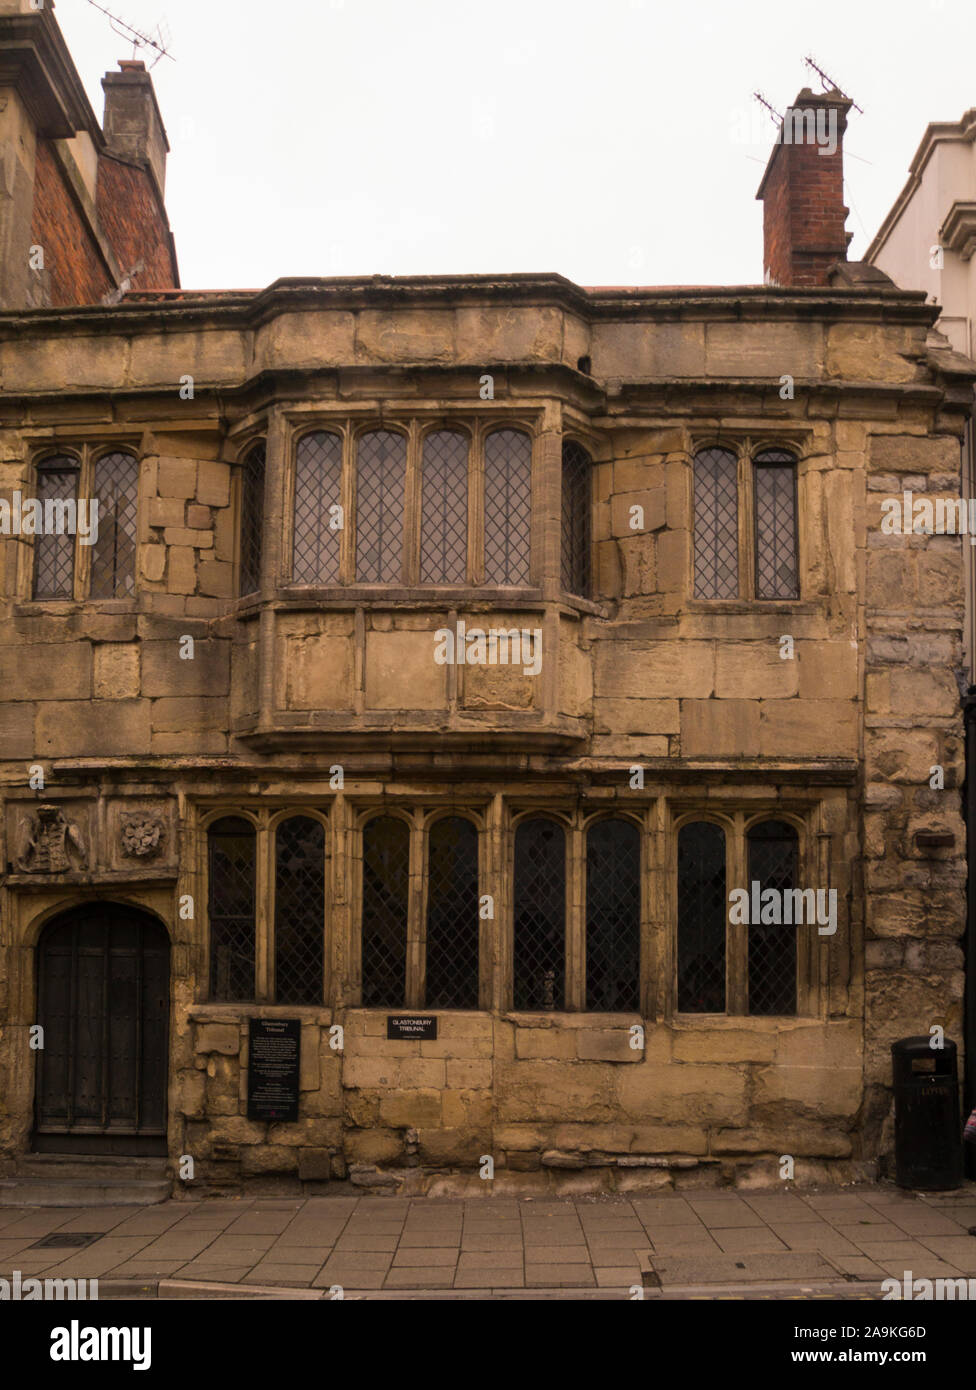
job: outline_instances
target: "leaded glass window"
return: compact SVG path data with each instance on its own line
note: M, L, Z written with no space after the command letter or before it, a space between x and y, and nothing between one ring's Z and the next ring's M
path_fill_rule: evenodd
M365 432L359 439L356 490L356 575L358 581L368 583L395 583L402 580L403 528L407 441L403 435L387 430Z
M562 826L547 819L531 818L520 823L516 829L514 861L514 1008L522 1010L563 1009L565 997L565 911L566 855L565 834Z
M266 447L263 441L250 448L243 462L240 549L240 594L247 595L260 590L264 507Z
M696 454L694 462L694 485L695 597L712 599L738 597L738 513L737 458L731 451L721 448L710 448Z
M255 828L248 820L238 817L225 817L212 824L208 831L209 867L210 989L212 999L224 1001L246 1001L255 998Z
M43 533L34 537L34 572L33 595L36 599L73 598L75 542L75 534L67 529L68 524L76 526L79 465L75 458L63 455L46 459L37 467L37 498L41 504ZM54 529L46 523L49 515L54 522Z
M297 584L332 584L338 582L342 515L341 503L342 439L336 433L320 431L301 436L296 451L293 550L293 582Z
M427 916L426 927L426 1008L477 1008L479 1001L479 940L478 839L476 827L464 817L450 816L436 821L431 825L428 838Z
M395 1007L404 1005L406 988L406 950L408 910L409 826L398 817L380 816L368 821L363 830L362 897L362 1003L364 1007Z
M797 969L796 926L782 923L783 912L781 907L779 922L755 922L750 911L748 962L749 1013L753 1015L794 1015L797 1007ZM769 820L755 825L748 832L749 889L756 882L760 898L767 889L777 890L781 906L783 892L797 888L798 839L796 830L786 822Z
M726 931L727 915L725 834L720 826L707 822L693 822L682 826L678 836L677 930L677 1008L681 1012L718 1013L726 1011Z
M586 451L574 441L567 441L562 448L561 548L561 580L563 589L569 593L588 598L590 590L591 460Z
M97 537L92 553L90 597L97 599L109 599L131 596L135 591L135 565L137 534L137 515L139 464L136 458L126 452L114 452L101 456L96 462L94 472L94 497L98 504L97 521Z
M531 441L523 431L503 429L490 433L485 444L485 582L503 585L528 585L530 578L531 466Z
M758 454L754 461L754 491L756 566L756 599L797 599L799 595L798 573L796 485L796 460L792 454L784 450L768 449Z
M424 583L463 584L467 578L468 463L468 439L459 431L439 430L426 434L423 444L420 580Z
M640 835L636 825L624 819L616 818L596 822L588 830L586 848L586 1008L591 1011L637 1011L640 1003Z
M323 824L313 817L293 816L278 824L275 836L275 996L277 1003L313 1005L323 1003L325 838Z

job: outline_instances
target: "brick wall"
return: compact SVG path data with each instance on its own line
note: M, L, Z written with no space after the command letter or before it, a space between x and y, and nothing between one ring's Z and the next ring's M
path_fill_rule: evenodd
M97 302L116 287L79 207L65 180L49 141L37 140L33 214L31 228L32 244L42 246L44 253L43 288L37 302L56 307Z
M104 154L99 161L96 197L97 213L101 227L108 239L124 274L141 260L145 268L133 278L134 286L141 289L161 289L175 287L177 283L176 269L168 225L155 193L150 176L146 170Z

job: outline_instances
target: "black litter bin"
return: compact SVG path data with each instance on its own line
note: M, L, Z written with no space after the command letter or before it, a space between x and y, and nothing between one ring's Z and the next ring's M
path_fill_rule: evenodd
M956 1044L946 1039L942 1048L932 1048L930 1036L907 1037L892 1043L892 1056L895 1104L895 1138L896 1182L901 1187L925 1190L942 1190L960 1187L962 1177L962 1145L959 1103Z

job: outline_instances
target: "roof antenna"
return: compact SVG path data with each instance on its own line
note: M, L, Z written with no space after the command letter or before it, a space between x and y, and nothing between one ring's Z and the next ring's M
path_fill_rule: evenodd
M860 114L864 114L863 109L846 93L808 56L804 60L805 65L817 73L821 80L824 91L836 90L849 101Z
M151 34L146 34L111 12L95 0L86 0L90 5L107 17L114 32L132 44L132 58L136 57L137 50L141 48L151 48L157 53L150 66L150 71L163 56L176 61L168 49L171 38L165 21L160 21Z
M775 123L782 123L783 119L782 115L769 103L759 91L753 93L754 99L767 109L770 114L770 119Z

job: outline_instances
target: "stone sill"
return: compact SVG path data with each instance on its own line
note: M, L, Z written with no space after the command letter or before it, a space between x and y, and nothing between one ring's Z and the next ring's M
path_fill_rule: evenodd
M330 1025L333 1018L333 1008L320 1005L286 1005L255 1002L223 1003L197 1003L188 1007L185 1016L194 1023L244 1023L250 1018L298 1018L304 1023L317 1023L321 1025Z

